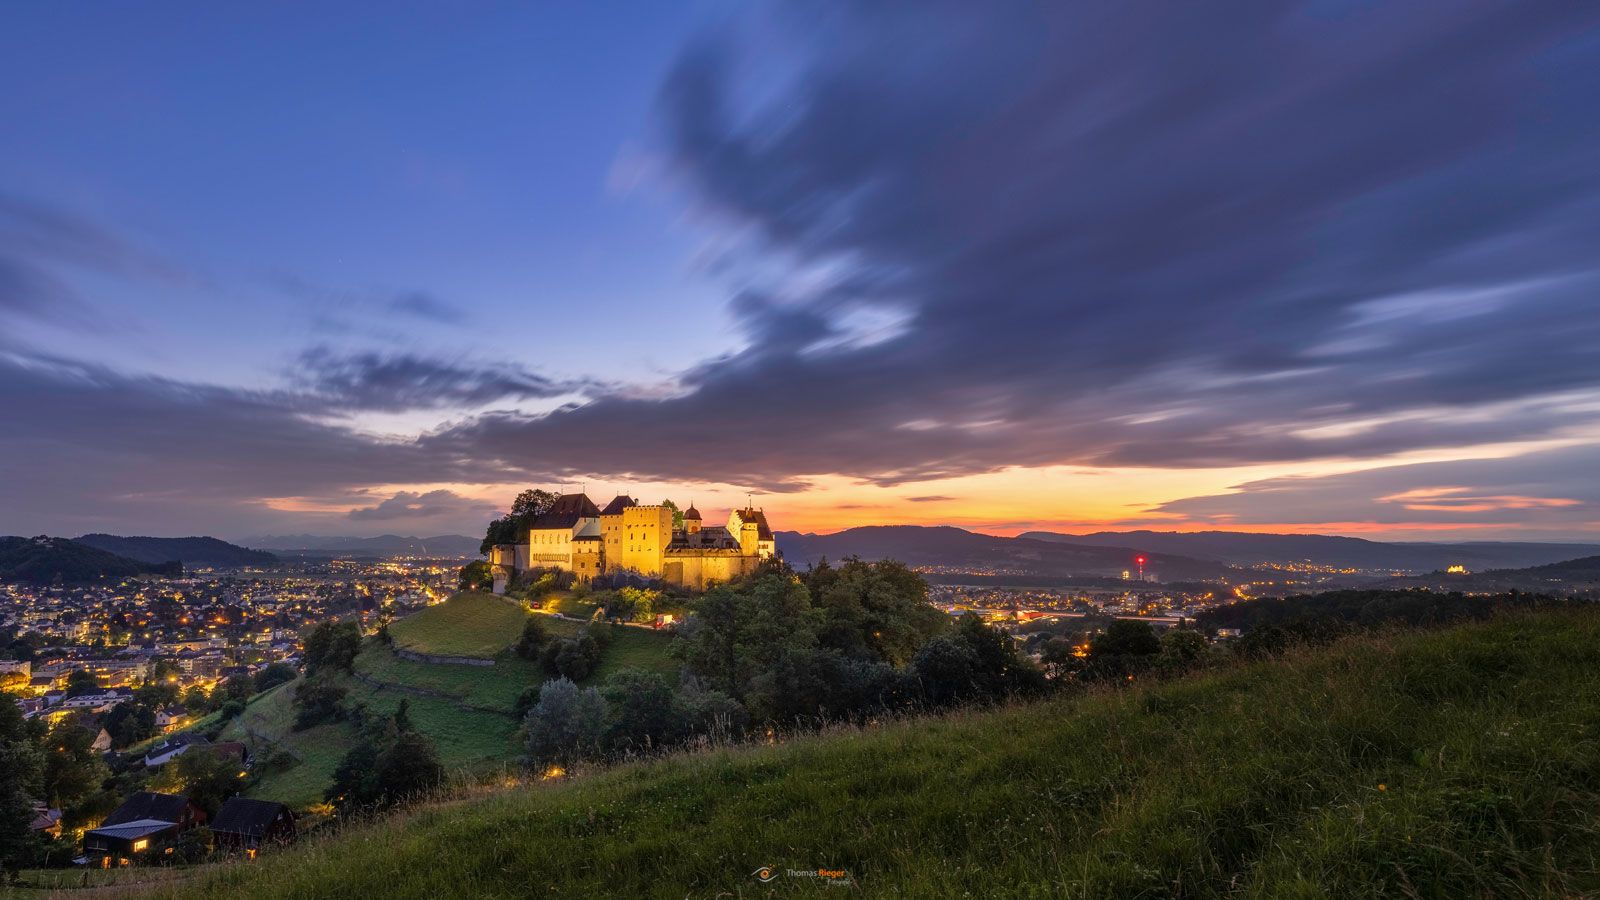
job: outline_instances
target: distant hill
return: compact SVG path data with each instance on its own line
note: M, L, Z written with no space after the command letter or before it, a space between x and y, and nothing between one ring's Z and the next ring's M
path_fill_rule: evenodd
M1193 580L1215 578L1227 572L1227 566L1217 561L1191 558L1129 543L1118 546L1073 546L1050 541L985 535L953 527L895 526L864 526L826 535L777 532L776 537L779 549L791 564L803 567L824 558L835 561L853 555L868 559L896 559L912 566L939 567L945 571L996 572L1042 576L1056 575L1119 576L1122 571L1135 568L1135 557L1146 555L1146 570L1165 580Z
M1499 569L1454 574L1438 571L1424 575L1390 579L1378 586L1393 588L1427 588L1440 591L1456 591L1477 593L1511 591L1551 593L1567 595L1581 594L1600 596L1600 555L1527 568Z
M125 537L106 534L89 534L75 539L80 543L131 559L149 563L161 563L175 560L190 568L205 567L233 567L271 565L279 560L276 556L264 551L248 549L210 537L165 538L149 537Z
M36 584L92 582L103 578L116 579L145 574L182 575L182 566L175 562L149 563L124 557L65 538L43 536L31 538L9 536L0 538L0 580Z
M319 556L353 555L377 557L410 556L428 556L440 558L477 557L481 538L458 535L444 535L429 537L405 536L387 534L374 537L352 537L300 534L296 535L264 535L243 540L244 545L275 551L280 555Z
M1215 531L1181 533L1142 530L1125 532L1101 532L1079 535L1029 531L1020 537L1079 546L1134 546L1154 552L1170 553L1243 565L1301 561L1348 568L1424 572L1459 565L1474 569L1541 565L1600 553L1600 545L1526 542L1463 542L1457 543L1381 542L1349 537L1322 535L1274 534Z

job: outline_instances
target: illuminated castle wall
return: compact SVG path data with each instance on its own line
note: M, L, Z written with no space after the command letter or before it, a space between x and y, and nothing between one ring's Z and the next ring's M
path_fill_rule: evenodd
M524 569L553 568L571 572L584 584L601 574L630 573L697 590L749 574L764 560L776 554L775 539L762 510L751 507L731 511L726 526L703 527L701 514L692 506L684 512L682 528L675 528L673 508L662 505L640 505L632 498L619 494L602 511L582 493L562 495L548 512L533 520L526 543L495 545L488 561L505 580Z

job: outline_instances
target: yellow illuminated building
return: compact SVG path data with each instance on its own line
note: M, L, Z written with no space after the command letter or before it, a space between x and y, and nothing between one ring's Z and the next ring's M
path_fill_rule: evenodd
M562 495L548 512L533 519L525 543L495 545L488 560L495 569L497 590L518 571L546 568L572 572L580 583L588 583L599 575L630 574L700 591L716 582L726 582L753 572L761 561L776 555L775 539L762 510L751 507L731 511L726 526L704 527L702 514L691 505L677 527L673 508L663 504L642 506L633 498L620 494L602 510L582 493Z

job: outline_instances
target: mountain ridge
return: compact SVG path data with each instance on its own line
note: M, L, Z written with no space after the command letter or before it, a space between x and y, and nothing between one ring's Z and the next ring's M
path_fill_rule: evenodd
M1472 568L1514 568L1555 563L1600 553L1600 544L1493 541L1445 542L1383 542L1338 535L1278 534L1228 531L1174 532L1138 530L1123 532L1105 531L1079 535L1040 531L1025 532L1018 537L1077 546L1131 545L1159 552L1174 553L1242 565L1290 561L1307 561L1327 565L1366 569L1394 569L1424 572L1460 564Z
M34 537L0 536L0 582L17 582L40 585L53 583L80 584L106 578L122 578L148 574L175 576L182 574L182 566L177 561L149 563L127 558L67 538L43 536Z
M147 563L181 562L185 567L230 567L275 564L279 559L269 552L247 548L206 536L194 536L174 538L139 536L122 536L100 533L91 533L75 538L76 542L126 558Z

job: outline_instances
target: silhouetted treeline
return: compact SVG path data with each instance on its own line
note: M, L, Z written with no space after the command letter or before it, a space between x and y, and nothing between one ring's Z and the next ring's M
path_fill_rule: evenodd
M1248 600L1210 609L1196 616L1197 626L1207 632L1224 627L1244 631L1239 650L1250 656L1274 652L1292 644L1331 640L1349 632L1387 625L1434 626L1487 618L1502 610L1528 609L1581 602L1539 594L1513 592L1476 596L1457 592L1439 593L1425 590L1345 590L1318 594Z

